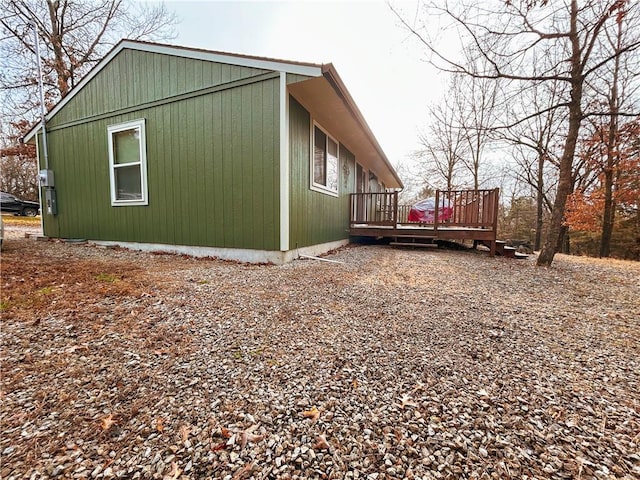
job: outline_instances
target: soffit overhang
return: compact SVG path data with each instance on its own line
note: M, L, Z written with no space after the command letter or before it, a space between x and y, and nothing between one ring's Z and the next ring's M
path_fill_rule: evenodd
M337 74L331 65L325 65L323 69L323 75L288 85L289 93L309 111L313 120L319 124L355 155L356 161L371 171L384 183L387 188L403 188L402 182L393 168Z

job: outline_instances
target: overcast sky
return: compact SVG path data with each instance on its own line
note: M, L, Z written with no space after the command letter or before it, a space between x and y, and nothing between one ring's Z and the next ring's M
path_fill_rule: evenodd
M333 63L389 159L395 166L417 148L417 131L427 123L426 109L428 104L442 94L441 75L424 61L424 52L400 25L398 20L385 1L293 1L287 2L265 1L256 2L236 1L166 1L167 6L178 14L182 21L177 27L178 36L172 43L179 45L222 51L317 63ZM416 14L416 1L394 1L394 6L404 11L410 18Z

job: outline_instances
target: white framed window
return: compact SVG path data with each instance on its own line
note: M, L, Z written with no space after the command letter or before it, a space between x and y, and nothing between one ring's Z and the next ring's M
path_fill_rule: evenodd
M148 205L146 151L145 128L145 119L140 119L134 121L108 126L108 144L111 188L111 206L123 206Z
M327 132L314 122L313 126L312 143L311 176L311 189L335 196L338 196L339 169L339 161L338 157L339 143L328 134Z

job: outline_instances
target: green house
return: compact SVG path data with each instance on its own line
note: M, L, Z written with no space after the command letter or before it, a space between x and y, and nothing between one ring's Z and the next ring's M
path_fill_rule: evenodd
M284 61L123 39L46 117L46 143L39 124L25 136L25 141L36 142L42 186L44 235L52 238L85 239L101 244L153 251L164 251L253 262L285 263L301 255L316 255L349 243L349 194L402 188L402 184L333 66Z

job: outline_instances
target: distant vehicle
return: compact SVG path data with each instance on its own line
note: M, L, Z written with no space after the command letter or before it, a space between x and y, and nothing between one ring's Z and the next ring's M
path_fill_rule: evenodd
M19 199L15 196L5 192L0 192L0 207L2 213L12 213L16 215L28 216L32 217L37 215L40 209L39 203Z

